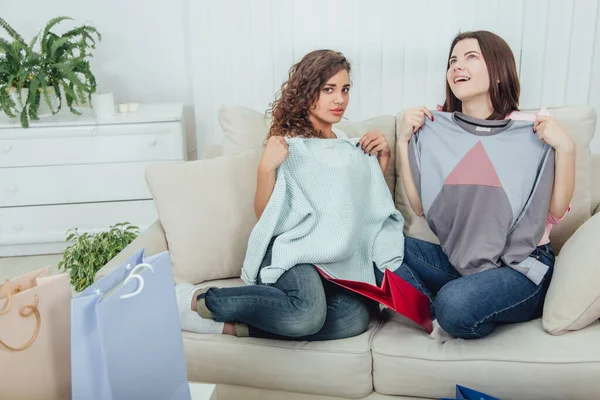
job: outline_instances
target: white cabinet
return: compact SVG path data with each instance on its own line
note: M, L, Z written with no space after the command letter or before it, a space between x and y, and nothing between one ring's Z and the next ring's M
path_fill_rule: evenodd
M58 115L32 122L29 129L22 129L17 121L0 115L0 256L8 256L55 253L65 248L65 232L71 228L77 228L81 231L96 231L105 230L114 223L129 221L144 230L158 217L145 180L145 169L154 162L181 162L186 160L183 108L182 104L149 104L141 106L139 112L122 114L99 120L87 109L81 117L64 110Z

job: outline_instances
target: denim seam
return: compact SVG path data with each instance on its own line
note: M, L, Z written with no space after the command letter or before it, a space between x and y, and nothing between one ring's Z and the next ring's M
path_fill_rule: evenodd
M425 264L431 268L443 274L453 278L458 278L461 276L459 275L457 276L449 273L440 269L436 267L432 264L420 257L418 255L407 249L406 248L406 252L418 259Z
M472 330L472 333L480 337L481 337L476 331L482 323L487 322L486 320L490 318L495 315L497 315L501 313L516 307L525 302L529 300L538 294L542 288L545 279L543 279L538 286L537 290L532 294L526 298L501 310L496 311L490 314L476 323L476 327Z
M419 290L429 299L430 303L430 304L434 304L434 302L432 298L428 295L427 294L425 288L419 282L413 272L410 268L406 267L406 268L411 275L416 284L419 286Z

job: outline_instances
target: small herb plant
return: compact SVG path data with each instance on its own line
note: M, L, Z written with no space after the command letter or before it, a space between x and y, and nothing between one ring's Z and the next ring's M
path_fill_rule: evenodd
M85 232L80 234L76 229L70 229L67 233L66 240L73 243L63 251L63 258L58 265L59 270L69 271L71 284L76 291L80 292L92 284L97 272L136 238L139 234L139 228L127 222L123 222L110 227L108 231L104 232L92 233Z

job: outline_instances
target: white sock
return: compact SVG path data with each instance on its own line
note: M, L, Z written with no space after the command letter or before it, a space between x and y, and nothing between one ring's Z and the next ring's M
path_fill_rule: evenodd
M433 330L431 334L430 335L431 338L441 341L442 343L455 339L454 337L449 334L442 328L441 327L438 322L436 318L433 322Z
M211 334L219 334L223 333L224 323L202 318L199 314L191 309L192 299L194 295L200 288L188 283L180 283L175 286L179 314L181 327L182 330L198 333Z

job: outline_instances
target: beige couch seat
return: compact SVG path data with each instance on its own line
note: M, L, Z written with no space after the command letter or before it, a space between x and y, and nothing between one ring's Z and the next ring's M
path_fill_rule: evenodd
M444 342L434 339L415 328L393 319L385 323L375 336L372 347L373 355L374 387L377 392L390 395L408 395L424 397L453 396L450 389L456 383L469 387L480 387L502 399L534 399L559 400L577 398L594 398L593 394L600 394L600 321L585 329L562 336L553 336L544 332L540 319L524 323L503 326L487 337L471 341L456 339ZM582 393L587 393L588 397L582 397ZM572 393L579 393L573 398Z
M200 381L252 387L291 392L299 392L351 398L363 398L372 392L371 342L381 322L373 320L365 334L343 340L315 342L274 340L253 338L239 338L228 335L205 335L188 332L183 333L189 375ZM203 283L201 287L212 286L223 287L242 286L244 282L239 279L229 279ZM205 368L207 358L212 364L211 368Z

